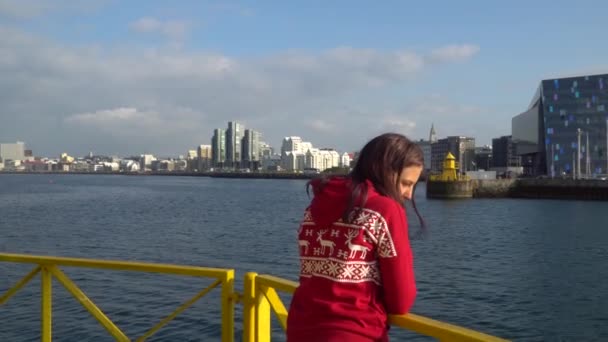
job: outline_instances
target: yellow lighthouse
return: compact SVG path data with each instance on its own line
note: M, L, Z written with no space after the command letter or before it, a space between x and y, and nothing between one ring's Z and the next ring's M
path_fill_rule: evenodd
M455 156L448 152L443 162L442 173L437 175L431 175L430 178L431 181L450 182L462 180L466 180L466 178L459 175L457 171L458 167Z

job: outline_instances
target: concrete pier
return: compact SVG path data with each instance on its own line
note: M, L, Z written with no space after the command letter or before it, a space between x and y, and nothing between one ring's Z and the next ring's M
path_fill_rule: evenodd
M518 179L515 185L511 190L509 196L516 198L564 199L593 200L599 200L608 201L608 180L590 179L591 180L582 179L578 180L568 179Z
M427 181L427 198L447 199L452 198L521 198L554 199L593 200L608 200L608 181L602 180L544 179L499 179L495 180L464 180L448 182Z
M426 194L427 198L437 198L441 199L460 198L473 198L473 182L469 180L458 180L446 182L447 181L438 181L428 180L426 186Z

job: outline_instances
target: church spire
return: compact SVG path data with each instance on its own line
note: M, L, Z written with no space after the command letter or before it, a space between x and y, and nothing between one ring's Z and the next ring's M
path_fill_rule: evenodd
M434 124L432 123L429 135L429 142L431 142L432 143L437 141L436 133L435 131Z

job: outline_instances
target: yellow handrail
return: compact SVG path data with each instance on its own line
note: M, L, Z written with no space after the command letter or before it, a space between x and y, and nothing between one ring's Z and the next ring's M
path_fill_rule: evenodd
M275 314L282 328L286 331L288 311L276 291L292 294L298 286L297 282L269 275L260 275L252 272L245 274L243 295L234 291L234 270L228 269L121 261L41 256L31 255L0 253L0 262L10 262L34 264L35 268L20 280L4 294L0 298L0 307L40 272L41 276L41 341L50 342L52 338L52 298L51 285L53 278L63 285L117 341L131 341L88 297L85 293L62 272L59 266L94 268L141 272L151 272L199 277L216 278L214 282L184 303L136 340L144 341L186 309L213 289L221 284L222 324L222 341L230 342L234 341L234 317L235 305L241 298L243 305L243 333L242 340L246 342L261 342L270 341L271 333L271 310ZM471 342L503 342L507 340L414 314L390 316L389 321L392 326L410 330L423 335L434 337L442 341Z
M255 311L257 315L257 325L245 325L243 331L243 342L255 342L270 341L270 308L275 313L283 329L286 330L286 323L287 313L281 300L274 290L279 290L292 295L299 284L296 282L268 275L258 275L254 273L247 273L245 277L245 286L250 297L255 298L245 303L245 310ZM391 315L388 320L392 326L409 330L424 335L434 337L441 341L468 342L504 342L508 340L496 337L472 330L413 314ZM254 308L247 305L258 305Z
M52 337L52 291L52 279L55 279L67 289L117 341L131 341L86 295L71 279L60 270L59 266L93 268L140 272L149 272L198 277L215 278L216 281L183 304L140 337L136 341L144 341L186 309L213 289L221 284L222 300L222 341L232 342L234 338L234 309L235 305L234 286L234 269L209 268L203 267L121 261L43 256L5 253L0 253L0 262L10 262L30 264L35 264L35 268L0 297L0 306L4 304L41 271L42 276L41 287L41 341L50 342Z

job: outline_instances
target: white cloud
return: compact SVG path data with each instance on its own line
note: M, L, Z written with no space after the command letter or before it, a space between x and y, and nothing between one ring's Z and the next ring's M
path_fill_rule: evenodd
M429 59L434 62L455 62L467 60L474 56L480 51L480 47L476 45L466 44L460 45L450 45L439 48L433 50L429 56Z
M245 17L249 17L255 15L255 12L251 9L247 7L232 3L223 2L221 3L217 3L210 6L210 10L220 12L234 13Z
M116 153L139 153L143 148L165 154L178 153L202 143L208 143L214 128L225 127L228 120L240 120L246 125L262 132L266 141L276 146L284 135L300 135L318 145L349 149L359 147L364 136L378 129L377 119L410 132L420 126L422 118L413 115L415 111L388 107L380 103L378 108L365 108L362 104L373 102L367 91L380 87L403 86L422 70L434 65L424 53L406 50L386 51L340 47L319 52L291 51L255 58L237 58L215 53L191 52L163 48L144 50L134 49L114 50L101 47L70 47L0 26L0 100L2 104L0 134L4 139L29 141L35 151L51 155L76 148L83 148L83 153L101 146ZM161 33L166 22L140 21L138 29ZM450 113L449 108L432 107L433 102L419 108L421 113ZM80 147L85 140L89 147ZM137 133L137 142L131 139Z
M412 133L413 129L417 126L415 122L403 117L399 116L389 116L384 118L380 121L380 125L381 130L386 131L391 131L408 135L408 134Z
M45 2L38 2L18 0L0 0L0 15L9 17L20 18L28 18L37 16L47 11L52 8L52 4Z
M135 21L130 24L131 29L137 32L144 33L159 33L169 38L176 40L181 40L186 36L189 30L190 26L189 22L178 20L168 20L164 21L151 17L144 17Z
M68 117L64 120L69 123L91 124L110 123L120 123L129 120L140 120L145 118L144 113L140 112L135 108L115 108L117 109L105 110L101 110L91 113L86 113L76 114Z
M471 105L464 105L452 102L447 98L439 94L433 94L422 97L411 103L411 105L408 110L408 115L414 115L419 117L430 116L441 116L447 119L451 119L455 117L459 118L463 118L467 116L483 113L484 109L480 107Z
M439 137L444 137L450 135L464 135L479 138L486 140L491 137L488 128L497 125L491 120L484 120L485 117L490 117L495 112L488 108L473 105L469 105L457 103L439 94L432 94L413 101L400 111L399 118L406 118L410 121L405 123L410 125L410 132L414 132L413 128L416 128L415 132L424 139L428 139L428 133L433 123Z
M335 130L335 125L325 120L316 118L318 119L312 119L308 121L305 123L306 127L307 127L317 132L324 132L326 133L331 132Z
M104 5L109 0L92 0L82 1L60 0L0 0L0 16L21 19L30 19L36 17L55 11L67 11L86 12L94 10Z

